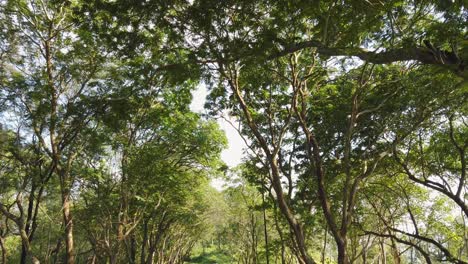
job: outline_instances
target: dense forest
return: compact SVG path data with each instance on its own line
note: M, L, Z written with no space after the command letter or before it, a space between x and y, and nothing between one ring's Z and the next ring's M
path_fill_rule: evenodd
M468 186L467 182L468 110L468 3L464 0L254 0L0 0L0 263L129 263L133 264L226 263L258 264L373 263L468 263ZM218 121L229 122L246 144L242 164L229 167L220 156L229 142ZM194 92L203 86L208 90L204 112L195 112L191 107ZM215 189L210 182L222 178L225 187Z

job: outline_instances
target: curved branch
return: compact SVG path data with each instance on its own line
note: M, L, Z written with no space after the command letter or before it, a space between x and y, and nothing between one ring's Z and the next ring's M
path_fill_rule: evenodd
M268 57L268 59L272 59L284 56L306 48L315 48L317 53L326 56L351 56L360 58L361 60L375 64L386 64L399 61L418 61L425 64L451 66L451 70L466 79L461 73L463 72L466 65L466 62L461 58L466 57L466 55L458 56L456 51L449 51L426 47L406 47L391 49L379 52L375 51L371 51L357 47L330 47L323 45L320 41L311 40L309 41L295 43L285 46L282 50Z
M424 249L415 243L401 239L394 235L390 234L381 234L376 232L370 231L364 231L365 234L369 235L373 235L377 237L380 237L389 238L393 239L399 243L407 245L411 247L413 247L421 253L426 261L427 264L432 264L432 262L428 253L429 252L424 251Z

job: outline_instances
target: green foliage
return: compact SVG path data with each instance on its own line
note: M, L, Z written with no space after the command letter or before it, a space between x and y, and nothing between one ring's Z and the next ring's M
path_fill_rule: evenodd
M467 7L465 1L398 0L302 1L185 0L111 1L0 0L0 241L3 255L9 262L24 263L36 257L42 263L181 263L190 258L191 263L265 263L268 256L271 263L335 263L361 262L414 263L424 261L462 263L468 261L466 158L467 138ZM243 163L233 170L219 158L228 141L214 118L225 116L238 123L237 129L248 145ZM191 112L192 91L203 82L210 88L204 116ZM214 190L208 182L221 175L229 183L223 191Z

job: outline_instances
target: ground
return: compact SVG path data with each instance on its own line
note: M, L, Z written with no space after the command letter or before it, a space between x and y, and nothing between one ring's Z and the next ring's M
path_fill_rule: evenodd
M232 263L234 262L232 258L226 254L221 250L219 250L215 247L209 247L211 248L206 248L204 252L201 248L194 251L190 260L185 263L191 263L212 264L216 263L219 264L223 264Z

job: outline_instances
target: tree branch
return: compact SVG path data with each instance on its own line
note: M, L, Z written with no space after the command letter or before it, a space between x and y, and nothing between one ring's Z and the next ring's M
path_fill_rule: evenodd
M467 56L463 54L459 57L456 53L456 51L448 51L442 50L432 47L432 49L428 47L407 47L391 49L379 52L375 51L370 51L357 47L330 47L323 45L320 41L311 40L292 44L286 46L281 50L269 56L268 59L274 59L280 57L308 48L315 48L317 53L326 56L351 56L360 58L361 60L375 64L386 64L399 61L418 61L425 64L451 66L451 70L464 78L466 77L461 74L464 70L466 63L462 58Z

